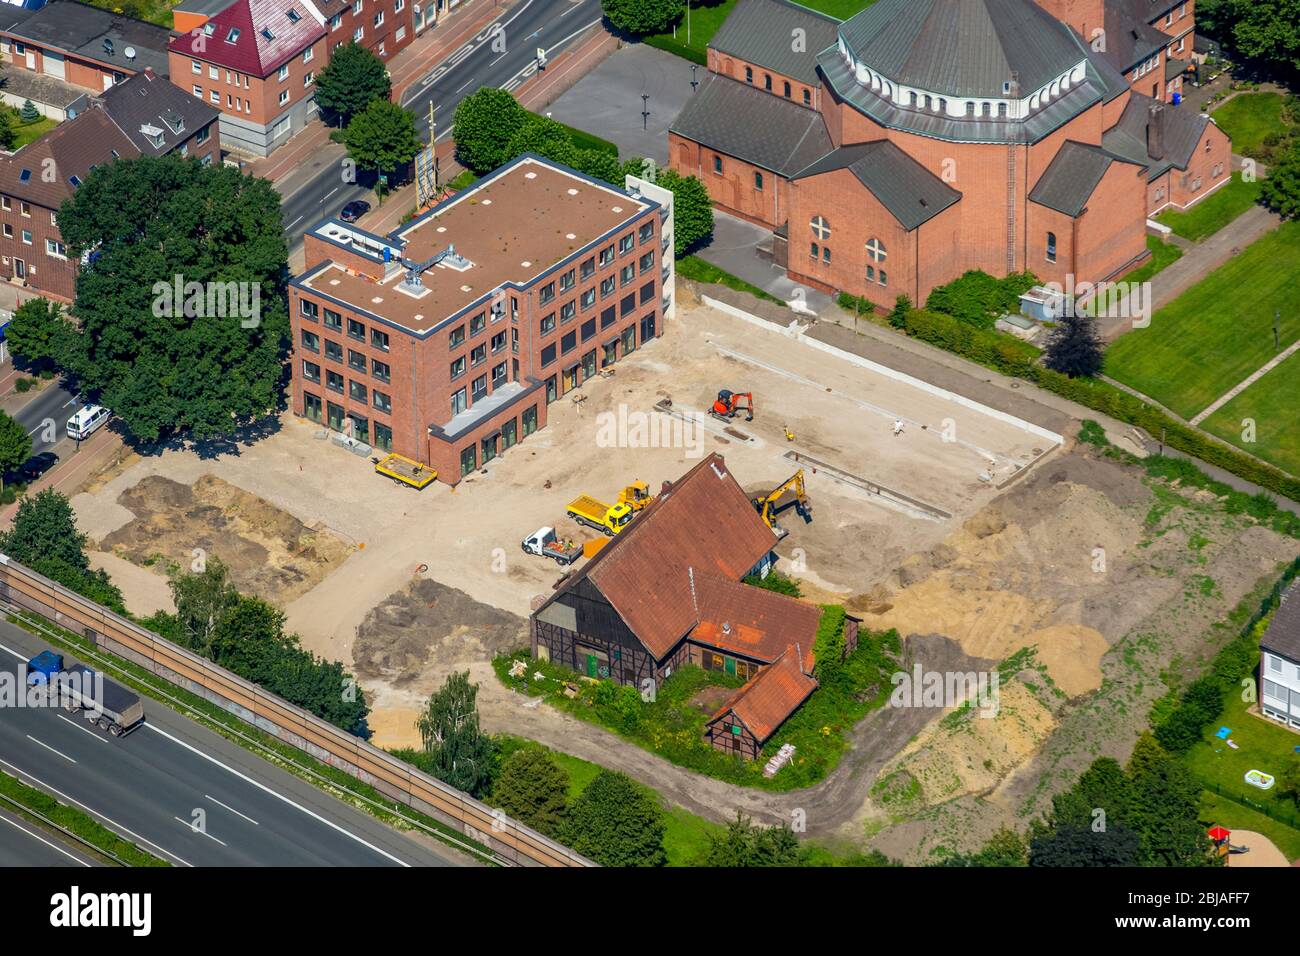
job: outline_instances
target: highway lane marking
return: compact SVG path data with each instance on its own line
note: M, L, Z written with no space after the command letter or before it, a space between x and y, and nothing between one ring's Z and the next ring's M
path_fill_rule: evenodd
M146 722L143 728L155 732L214 764L226 770L233 775L270 795L295 808L310 817L403 867L411 867L407 863L311 810L297 803L288 797L233 768L212 756L150 723Z
M257 821L224 803L208 794L204 794L205 798L211 801L221 807L251 823L257 826L261 826Z
M103 814L65 794L31 774L1 759L0 764L9 768L19 775L27 778L38 784L43 788L66 801L75 805L109 823L112 827L136 841L151 847L187 867L193 866L175 854L142 837Z
M417 90L403 100L401 105L406 106L424 94L436 81L444 76L457 66L461 65L468 56L482 45L484 41L497 32L503 32L511 23L525 12L534 0L526 0L508 19L491 23L478 35L472 43L468 43L449 57L445 58L437 70L428 75L428 80Z
M0 816L0 822L5 822L40 842L84 867L90 868L91 864L71 854L65 849L46 839L39 834L21 825L5 816Z
M205 836L224 847L229 847L226 843L206 832L206 830L199 828L177 816L174 816L174 819L193 832Z
M70 757L47 744L28 734L25 737L33 742L66 760L75 764L78 762L75 759Z
M536 71L537 65L535 57L529 64L518 72L503 85L503 89L511 90L518 86L524 78L531 75ZM557 41L547 48L548 58L550 54L590 28L601 23L599 18L579 28L567 36Z
M468 87L472 83L474 82L474 78L472 76L467 82L460 87L452 94L453 96L459 93Z
M88 728L62 714L56 714L55 716L85 733L89 735L97 741L107 743L108 739L95 733Z

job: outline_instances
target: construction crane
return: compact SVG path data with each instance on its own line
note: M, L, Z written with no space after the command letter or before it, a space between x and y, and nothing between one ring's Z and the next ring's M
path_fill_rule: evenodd
M746 421L752 421L754 417L754 406L752 393L738 393L725 389L721 389L709 413L714 417L724 421L734 418L737 412L743 408L747 413Z
M804 470L799 468L792 476L768 493L751 499L760 516L765 523L782 537L784 533L776 521L776 514L793 503L797 513L806 523L810 523L812 519L811 503L806 492ZM793 493L793 502L781 503L781 499L788 493Z

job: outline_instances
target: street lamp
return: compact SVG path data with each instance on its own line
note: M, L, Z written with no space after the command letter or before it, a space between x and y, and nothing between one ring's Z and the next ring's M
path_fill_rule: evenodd
M691 64L692 76L690 83L693 92L695 92L698 86L698 81L696 77L697 64Z
M648 94L643 94L640 95L643 100L643 109L642 113L643 119L643 129L648 131L648 116L650 115L648 109Z

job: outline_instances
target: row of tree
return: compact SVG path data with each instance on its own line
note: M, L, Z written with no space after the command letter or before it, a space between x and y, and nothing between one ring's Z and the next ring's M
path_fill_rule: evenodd
M1140 736L1125 767L1109 756L1096 760L1070 789L1054 797L1050 814L1033 822L1025 835L1004 828L994 835L979 852L949 856L942 866L1027 866L1064 867L1095 866L1200 867L1217 865L1198 811L1202 786L1183 762L1163 749L1149 732Z
M643 176L670 190L674 195L675 253L679 258L713 234L712 203L703 184L694 176L682 176L672 169L659 169L637 156L621 162L615 153L576 144L569 129L562 124L524 109L509 91L484 87L462 100L456 110L453 133L459 162L473 173L483 175L529 151L592 177L621 187L626 175Z

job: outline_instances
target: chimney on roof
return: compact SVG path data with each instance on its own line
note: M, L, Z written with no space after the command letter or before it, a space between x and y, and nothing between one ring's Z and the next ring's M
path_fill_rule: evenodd
M155 75L154 71L151 66L146 66L143 72L146 78L151 81L155 79Z
M1146 146L1148 155L1154 159L1162 159L1165 153L1164 120L1164 105L1158 102L1154 102L1149 106L1148 111Z
M1017 100L1020 96L1020 87L1018 71L1011 71L1010 78L1006 85L1006 92L1009 97Z

